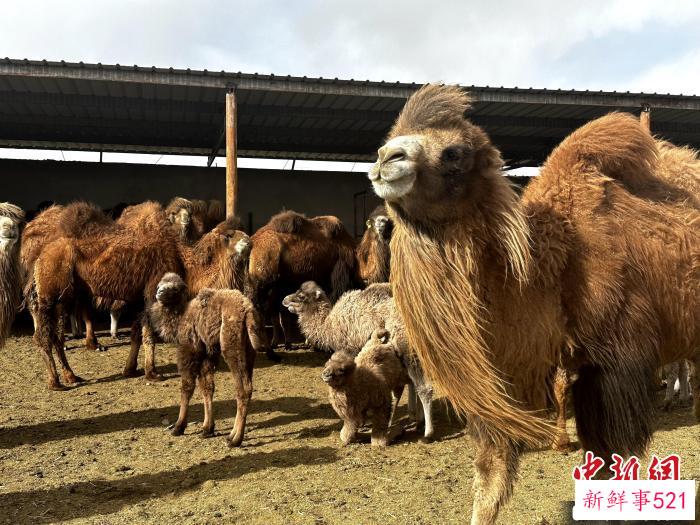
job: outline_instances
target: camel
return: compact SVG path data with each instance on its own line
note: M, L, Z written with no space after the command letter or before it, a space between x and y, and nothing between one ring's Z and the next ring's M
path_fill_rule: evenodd
M367 228L356 250L359 276L365 285L389 281L390 261L390 249L389 245L393 224L387 214L385 206L381 205L375 208L366 222Z
M238 290L218 290L203 288L195 298L189 301L187 286L179 275L170 273L163 276L156 289L156 300L148 311L148 320L166 341L178 344L178 368L181 374L181 401L178 419L171 433L176 436L182 435L187 425L188 406L197 381L204 399L205 418L202 428L202 437L213 437L215 424L213 411L214 373L219 355L223 356L234 378L237 411L234 427L227 439L230 447L237 447L242 443L248 406L253 392L253 370L256 352L267 347L267 337L261 316L253 307L251 302Z
M159 204L150 202L127 209L122 216L130 225L102 222L103 213L93 206L83 203L76 203L66 207L59 224L62 235L45 246L35 263L33 272L37 298L37 322L35 338L46 363L49 389L64 390L58 378L51 350L56 351L62 366L64 380L70 384L81 382L67 362L57 324L58 306L76 301L84 302L93 297L100 297L108 300L150 304L153 300L156 286L162 275L171 271L184 275L196 286L191 293L197 293L201 287L211 284L233 285L237 277L236 268L245 268L247 263L236 260L247 255L247 236L228 223L223 223L191 248L181 243ZM146 323L142 325L139 315L132 326L131 349L123 374L128 377L136 375L138 353L142 342L146 345L145 368L146 378L150 380L162 379L155 371L155 343L151 327Z
M391 282L397 306L405 322L406 334L427 375L468 421L477 446L471 524L491 525L513 491L523 447L552 443L557 429L544 419L548 395L547 380L561 356L566 368L579 374L572 390L579 439L584 448L607 460L614 452L624 456L643 454L652 436L654 404L651 380L660 362L686 358L700 362L700 258L699 213L684 204L688 200L656 176L658 145L633 116L613 113L589 123L567 137L550 155L539 176L528 185L520 199L502 174L503 159L484 132L464 117L470 97L457 87L425 85L407 101L368 175L375 191L385 201L394 225L391 243Z
M269 222L253 235L246 292L258 309L265 314L266 319L271 320L279 315L281 300L284 296L293 292L305 281L314 280L327 290L333 301L358 283L354 250L354 241L337 217L325 216L308 219L304 215L291 211L285 211L272 217ZM285 346L288 347L289 331L294 324L286 312L280 317L285 333ZM281 339L276 320L273 324L275 331L273 346Z
M0 204L0 348L3 347L8 336L17 311L21 303L22 289L20 255L20 236L24 223L24 211L18 206L5 202Z

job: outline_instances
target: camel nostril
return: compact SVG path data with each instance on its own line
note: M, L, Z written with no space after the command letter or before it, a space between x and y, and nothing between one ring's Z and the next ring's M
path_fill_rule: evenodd
M405 160L406 156L405 151L401 150L398 150L393 152L383 161L386 163L396 162L398 161Z

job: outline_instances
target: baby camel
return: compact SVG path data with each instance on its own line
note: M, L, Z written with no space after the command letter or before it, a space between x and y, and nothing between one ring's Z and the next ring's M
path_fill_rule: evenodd
M390 432L390 424L392 413L392 392L395 398L399 398L404 387L410 380L393 344L389 340L389 333L383 329L376 329L371 338L355 358L347 352L335 352L326 364L321 377L329 386L329 400L335 411L345 421L339 437L344 446L356 440L358 429L370 419L372 426L371 442L373 446L387 446L398 432Z
M148 321L165 341L178 344L178 368L181 375L181 399L179 416L172 431L172 435L182 435L187 425L188 406L197 381L204 400L204 421L202 429L202 437L214 436L214 418L212 400L214 392L214 375L218 354L222 354L232 373L236 390L237 410L234 427L227 439L229 446L236 447L242 443L248 406L253 390L252 379L254 362L257 351L266 349L268 345L262 319L249 300L239 290L217 290L205 288L191 301L187 302L187 287L181 277L174 273L166 273L158 284L156 294L156 301L148 311Z
M318 348L328 351L345 352L353 356L358 354L377 328L386 328L391 334L401 360L410 378L409 387L409 414L414 415L418 424L425 417L424 439L429 440L433 438L432 407L433 388L424 376L422 368L410 349L405 335L403 322L395 306L390 285L386 283L373 284L363 290L353 290L342 295L334 305L322 289L314 281L306 281L298 291L284 298L283 305L292 313L297 315L300 328L305 337ZM420 399L423 411L417 410L416 395Z

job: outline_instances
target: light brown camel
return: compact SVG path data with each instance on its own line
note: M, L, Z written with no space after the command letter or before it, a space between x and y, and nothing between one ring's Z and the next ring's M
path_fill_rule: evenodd
M612 114L587 124L564 140L551 154L538 177L528 185L520 201L502 174L502 158L485 133L464 118L470 99L460 88L426 85L408 100L369 174L376 193L386 200L394 225L390 282L410 341L431 380L468 419L477 445L472 524L494 524L499 510L513 492L522 446L550 444L556 429L543 418L548 398L547 380L562 350L566 367L579 373L573 392L578 434L583 447L601 456L643 454L652 435L654 399L650 384L664 352L673 351L672 359L700 359L700 239L697 226L700 214L668 196L672 191L656 176L658 147L632 115Z
M356 250L359 276L363 283L368 285L373 283L388 282L390 270L390 241L393 224L387 213L385 206L381 205L375 208L366 222L366 230Z
M353 239L337 217L325 216L309 219L303 215L292 211L285 211L272 217L269 222L253 235L246 292L256 306L274 326L275 332L273 345L281 340L276 319L280 314L281 301L284 296L293 292L305 281L314 280L326 290L333 301L358 284ZM287 334L296 322L285 312L281 316L284 330ZM285 335L285 347L289 341Z
M5 202L0 204L0 348L3 347L8 336L17 311L21 304L22 290L22 284L20 256L20 237L24 222L24 211L18 206Z

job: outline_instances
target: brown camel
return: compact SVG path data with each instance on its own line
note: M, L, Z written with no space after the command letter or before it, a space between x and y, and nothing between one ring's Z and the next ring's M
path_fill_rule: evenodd
M528 185L520 201L502 174L502 158L485 133L463 117L469 105L468 97L460 88L426 85L408 100L369 174L376 193L386 200L393 221L391 279L397 306L405 322L407 335L429 378L468 419L477 445L472 524L491 524L512 492L523 446L550 444L557 432L544 418L548 394L547 381L562 351L565 366L579 375L572 389L578 434L583 447L601 456L643 454L652 435L654 400L651 384L655 370L665 358L700 360L700 239L697 228L700 214L679 200L669 199L670 190L656 174L658 146L632 115L612 114L587 124L564 140L551 154L538 177Z
M385 206L379 205L370 215L366 223L367 228L356 250L357 255L359 276L365 285L389 281L390 265L390 241L393 224L387 213Z
M214 373L219 355L223 356L233 376L237 411L234 427L227 439L229 446L236 447L242 443L248 407L253 391L253 369L256 353L268 346L267 337L261 315L254 309L250 300L237 290L216 290L204 287L189 303L187 286L180 276L171 273L165 275L158 284L155 302L148 311L148 320L166 341L178 344L178 368L181 374L181 400L179 416L171 434L178 436L182 435L187 425L188 406L197 381L204 400L205 419L202 428L202 437L213 437L215 424L213 411Z
M248 295L259 310L265 313L268 321L279 315L282 297L293 292L305 281L314 280L326 290L333 301L358 283L354 250L354 241L337 217L326 216L309 219L303 215L292 211L286 211L272 217L268 223L257 231L251 238L252 246L246 290ZM288 334L295 321L284 312L282 318L284 331ZM276 330L273 346L280 338ZM278 325L276 321L272 325L277 329Z
M0 348L3 347L8 336L17 311L21 304L22 290L22 285L20 255L20 236L24 223L24 211L16 205L5 202L0 204Z
M27 225L22 234L21 258L23 273L23 287L26 306L32 316L35 327L37 307L33 273L35 262L46 245L64 235L59 227L61 217L65 210L65 206L53 205L42 211L31 221ZM78 318L82 319L85 324L85 347L92 350L104 350L104 346L100 345L95 334L88 305L75 302L68 310L72 320ZM105 215L100 215L95 211L96 220L102 225L111 223L111 219ZM73 337L80 337L79 326L74 322L73 329ZM63 339L63 314L61 314L59 330Z

